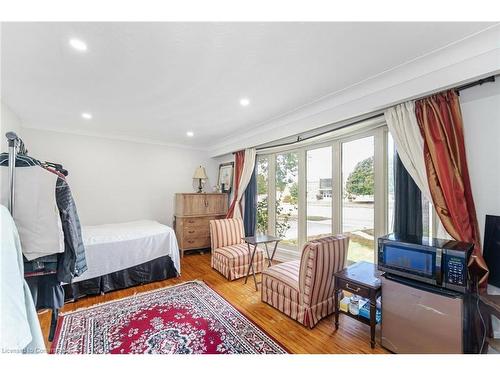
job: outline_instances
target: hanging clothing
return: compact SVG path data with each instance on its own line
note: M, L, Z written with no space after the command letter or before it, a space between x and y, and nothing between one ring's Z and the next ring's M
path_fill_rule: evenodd
M50 309L52 310L59 309L64 305L65 293L62 284L58 280L56 274L47 274L49 275L34 276L25 278L31 293L31 294L36 310L46 309Z
M59 210L63 228L65 249L64 253L58 256L58 268L57 272L58 280L66 283L70 283L74 277L77 277L87 270L87 265L81 230L81 226L75 203L72 196L70 188L66 181L62 178L58 178L56 188L56 193L57 203Z
M50 254L64 252L64 238L61 221L56 203L55 192L57 177L38 166L26 166L24 167L16 167L15 174L15 202L13 215L20 237L24 255L29 261ZM8 168L1 168L2 185L1 189L2 195L0 204L7 205L9 195Z
M31 272L57 270L57 277L60 282L70 283L73 277L81 275L87 268L85 253L81 232L81 227L75 203L72 196L70 188L64 177L65 170L54 170L55 167L63 167L57 164L51 164L54 168L44 166L37 160L25 155L16 155L16 195L21 199L16 199L14 213L16 217L21 203L28 206L28 203L24 195L20 196L17 187L22 186L19 182L18 176L28 168L30 173L35 172L30 168L37 168L36 172L48 177L51 181L55 179L53 190L41 193L36 193L40 196L46 196L48 200L54 199L58 221L61 228L60 233L62 245L62 251L51 251L52 254L57 253L57 265L54 264L54 258L44 256L35 258L34 263L30 265L26 265L26 269ZM0 166L8 166L8 154L3 152L0 156ZM2 184L2 197L6 197L9 195L3 193L3 189L7 187L8 175L1 175L6 178ZM1 168L3 173L8 173L8 168ZM23 232L20 231L21 240L23 241ZM26 256L29 261L34 258ZM32 227L27 226L28 230Z
M480 282L482 288L486 288L489 271L481 253L479 229L469 176L465 148L462 115L458 96L455 91L450 90L416 101L416 116L424 141L424 156L429 188L436 211L447 232L456 240L473 243L474 247L469 266L473 264L482 271Z
M29 288L24 279L24 275L21 245L18 232L12 217L5 206L0 205L1 245L0 280L2 290L0 304L0 346L3 353L11 352L38 353L45 353L45 346L38 318Z
M396 152L394 160L394 190L395 194L394 217L394 233L404 237L407 236L413 236L422 237L423 233L422 212L422 202L420 190L407 171Z
M59 177L57 181L56 190L56 198L62 222L65 241L65 255L58 258L58 280L65 283L70 283L73 278L79 276L87 270L85 251L81 231L81 226L75 204L71 193L70 188L65 179L68 173L60 164L48 163L51 166L43 165L43 168Z
M18 154L16 156L16 167L35 166L41 166L41 162L36 159L33 158L26 155L22 155ZM0 166L8 166L8 153L1 153L0 156Z
M24 268L25 274L37 273L44 272L44 273L51 272L57 272L58 260L58 254L53 254L39 258L32 261L28 261L24 256Z

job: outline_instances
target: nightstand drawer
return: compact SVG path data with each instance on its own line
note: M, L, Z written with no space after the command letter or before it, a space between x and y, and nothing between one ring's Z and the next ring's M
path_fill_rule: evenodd
M367 288L361 285L351 282L353 281L348 281L341 279L337 279L338 285L336 285L337 288L353 293L357 295L365 298L369 298L370 296L370 292L369 288Z

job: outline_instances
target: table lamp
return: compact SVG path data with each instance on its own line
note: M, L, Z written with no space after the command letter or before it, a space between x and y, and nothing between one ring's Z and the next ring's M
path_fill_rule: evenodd
M204 180L208 179L208 176L206 174L205 168L201 166L199 166L195 171L193 178L193 179L197 179L199 180L198 191L196 192L201 193L202 193L202 180Z

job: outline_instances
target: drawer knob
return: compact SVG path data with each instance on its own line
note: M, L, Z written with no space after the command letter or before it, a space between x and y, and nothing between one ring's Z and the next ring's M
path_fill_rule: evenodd
M195 233L195 231L191 230L187 232L191 234Z
M189 240L186 242L190 243L194 243L194 241L193 240Z
M359 292L360 290L360 288L359 287L355 288L351 287L348 282L347 284L346 282L346 289L347 289L353 292Z

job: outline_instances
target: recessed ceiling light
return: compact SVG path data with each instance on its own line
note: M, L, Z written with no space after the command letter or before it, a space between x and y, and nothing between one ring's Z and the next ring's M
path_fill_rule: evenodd
M240 99L240 105L245 107L249 105L250 104L250 100L247 98L244 98Z
M88 120L92 119L92 114L90 113L83 113L82 112L81 117Z
M87 51L87 44L83 41L79 39L73 38L69 40L69 42L70 46L79 51Z
M189 131L185 134L189 137L193 137L194 135L195 134L191 131Z

